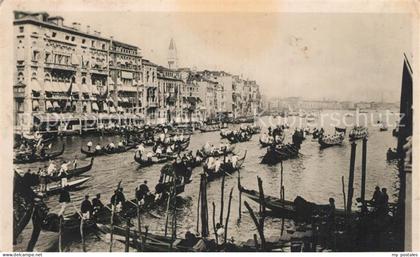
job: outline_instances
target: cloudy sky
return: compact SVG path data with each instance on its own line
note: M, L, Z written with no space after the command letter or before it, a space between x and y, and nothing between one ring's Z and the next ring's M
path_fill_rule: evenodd
M263 93L269 96L300 96L310 99L371 100L398 101L404 52L411 58L411 20L407 14L342 14L280 13L207 13L121 12L50 12L51 15L62 15L68 25L75 21L81 22L83 27L89 25L107 36L112 35L115 39L139 46L144 57L159 64L166 65L170 38L174 38L178 50L179 66L222 70L256 80L261 86Z

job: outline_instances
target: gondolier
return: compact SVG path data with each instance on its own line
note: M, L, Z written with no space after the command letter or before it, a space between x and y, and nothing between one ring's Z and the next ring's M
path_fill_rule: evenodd
M93 211L93 207L92 204L89 199L89 195L85 195L85 199L81 204L81 211L83 219L90 219L91 216Z
M59 217L61 217L64 215L65 209L67 205L67 204L71 202L70 194L68 190L68 186L66 185L61 189L59 198L59 202L61 206L61 208L58 214Z

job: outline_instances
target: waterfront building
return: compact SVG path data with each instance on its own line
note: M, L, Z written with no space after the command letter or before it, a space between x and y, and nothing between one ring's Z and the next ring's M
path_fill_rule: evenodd
M158 112L160 113L159 120L165 120L165 122L175 123L181 122L184 112L182 102L182 98L181 91L183 86L185 85L183 81L180 76L180 72L176 70L167 68L162 66L157 66L157 74L158 84L160 91L163 96L163 104Z
M150 60L143 59L143 79L144 95L143 99L144 107L144 113L146 118L146 122L153 124L159 123L159 119L165 113L160 113L160 109L164 107L165 103L163 97L164 96L159 93L164 91L159 90L158 75L157 65L149 61ZM162 119L160 122L165 122Z

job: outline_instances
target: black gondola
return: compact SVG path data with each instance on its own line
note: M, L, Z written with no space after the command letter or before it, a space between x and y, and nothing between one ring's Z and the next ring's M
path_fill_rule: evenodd
M266 153L263 157L261 161L261 164L274 165L284 160L295 158L299 156L299 148L297 145L293 144L289 144L285 145L272 145L268 148Z
M64 175L60 176L48 176L46 177L47 181L59 181L63 178L72 178L83 174L90 170L91 170L94 161L94 157L92 157L89 164L85 166L84 166L69 170Z
M46 153L42 156L41 156L37 154L28 154L18 155L15 157L13 162L16 164L23 164L28 163L41 162L48 161L54 159L59 156L60 156L64 153L65 147L64 143L61 150L57 152Z
M207 176L207 180L210 181L211 181L223 176L223 173L227 174L231 174L241 168L245 160L247 152L245 150L244 156L238 160L235 167L222 164L217 172L215 169L208 169L205 165L203 168L204 171Z
M342 135L334 135L334 138L327 138L324 136L320 136L318 139L318 143L320 144L320 148L322 149L327 148L333 146L340 145L342 144L344 140L344 136Z
M116 147L112 149L108 148L105 148L105 147L100 150L89 151L82 148L81 149L81 153L85 154L88 157L94 157L98 156L114 154L126 152L136 147L136 145L128 145L130 146Z

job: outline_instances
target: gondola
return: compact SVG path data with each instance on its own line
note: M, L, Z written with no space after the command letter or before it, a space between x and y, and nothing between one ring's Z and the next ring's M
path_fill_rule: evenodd
M274 165L284 160L295 158L299 156L299 147L294 144L289 144L285 145L275 146L270 146L267 150L266 154L263 157L260 163L270 165Z
M81 150L81 153L85 154L88 157L94 157L98 156L114 154L126 152L136 147L136 145L132 145L121 147L116 147L113 149L108 149L104 147L101 150L97 151L98 150L91 151L85 150L82 146Z
M319 137L318 140L319 145L320 143L320 148L322 149L342 144L344 140L344 136L340 135L336 135L335 138L332 138L330 139L323 136Z
M49 196L59 194L62 189L63 189L61 183L53 185L50 185L52 184L47 185L47 189L46 192L41 192L39 189L35 190L38 193L44 193ZM67 182L67 189L69 190L73 190L77 188L79 186L85 183L89 180L90 180L90 177L86 177L76 180Z
M140 157L142 156L138 156L138 152L136 152L134 156L134 160L141 166L139 167L146 167L151 166L154 164L164 163L170 160L167 156L159 157L154 156L152 159L144 160Z
M65 147L64 143L61 150L57 152L45 153L45 155L44 156L40 156L36 154L32 155L26 155L26 154L19 156L19 155L14 158L14 164L23 164L28 163L41 162L48 161L54 159L59 156L60 156L64 153Z
M388 150L386 155L387 161L391 161L397 159L398 159L402 156L396 151L390 150Z
M264 201L265 207L272 211L266 214L277 217L282 217L292 219L299 221L310 221L314 215L319 215L321 216L326 214L329 208L328 204L322 205L317 204L307 201L299 196L293 201L286 200L282 200L276 197L264 195ZM260 203L261 201L260 195L258 191L252 190L248 190L238 184L240 191L253 201ZM335 215L339 217L344 217L346 212L342 209L335 209Z
M73 169L67 171L66 174L59 177L60 176L48 176L45 178L49 181L59 181L63 178L69 178L67 179L81 175L84 173L88 172L92 168L94 160L94 157L92 157L89 164L85 166L80 167Z
M218 127L210 128L212 127L204 127L199 129L201 133L213 132L218 131L221 129Z
M232 154L235 149L235 147L234 145L230 145L225 149L227 150L223 150L219 148L214 150L210 152L204 150L204 147L202 147L201 152L203 156L202 156L203 158L214 157L219 157L224 155L225 154Z
M215 169L208 169L205 165L203 168L204 171L207 176L207 180L210 181L212 181L218 178L223 176L224 172L226 174L231 174L240 169L242 166L244 162L246 157L247 151L245 151L244 156L238 160L235 167L229 166L231 167L224 166L223 168L223 163L220 167L218 171L215 171Z
M280 136L280 140L276 141L277 142L272 141L264 142L260 137L259 140L260 144L262 148L268 147L269 146L273 144L274 143L276 145L282 144L285 138L285 134L283 132ZM269 138L272 139L272 138L273 137Z
M250 141L252 137L252 134L248 133L247 134L246 132L244 137L240 137L239 135L229 135L227 138L228 141L232 144L243 142Z
M349 135L349 139L350 141L354 141L360 139L364 139L362 138L368 137L368 129L364 127L358 126L360 127L354 127L354 128L350 130Z

